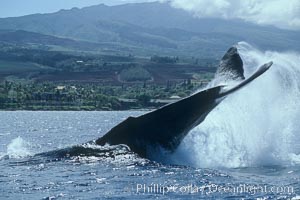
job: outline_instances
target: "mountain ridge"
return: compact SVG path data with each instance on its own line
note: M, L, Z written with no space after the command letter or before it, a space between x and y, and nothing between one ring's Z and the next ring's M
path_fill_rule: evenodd
M237 20L230 20L202 18L196 18L189 13L179 9L174 8L166 3L152 2L150 3L136 3L113 6L107 6L103 4L82 8L73 8L69 10L61 10L57 12L48 14L36 14L20 17L0 18L0 29L18 30L22 30L55 36L95 43L117 44L126 47L129 53L148 55L158 53L169 55L177 55L194 56L201 55L205 57L220 57L228 47L240 41L245 41L253 44L263 49L275 50L279 51L286 50L291 50L300 51L300 47L296 42L300 40L299 31L294 31L284 30L269 26L265 27Z

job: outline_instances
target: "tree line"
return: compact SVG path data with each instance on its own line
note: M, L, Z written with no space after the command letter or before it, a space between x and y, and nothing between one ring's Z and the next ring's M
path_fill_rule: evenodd
M47 82L41 83L21 83L4 81L0 86L0 109L5 110L122 110L148 108L155 108L164 104L160 103L155 103L157 99L167 99L172 96L185 97L195 90L197 86L188 81L178 84L167 83L166 85L157 85L144 83L132 85L125 85L115 86L96 84L82 84L60 83Z

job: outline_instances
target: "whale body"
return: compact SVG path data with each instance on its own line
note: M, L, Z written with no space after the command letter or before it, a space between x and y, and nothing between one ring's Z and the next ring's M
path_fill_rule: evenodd
M271 62L265 64L258 68L256 72L246 79L245 79L242 59L239 55L236 47L232 47L227 52L222 59L216 72L216 76L226 79L241 81L237 85L232 88L226 90L225 86L221 85L206 89L174 103L169 104L158 109L147 113L138 117L129 117L125 120L114 127L102 137L94 141L98 145L114 145L123 144L128 146L130 150L142 157L149 158L151 153L155 148L160 147L168 151L173 152L178 146L191 129L203 122L207 115L228 95L240 89L261 75L269 69L273 63Z

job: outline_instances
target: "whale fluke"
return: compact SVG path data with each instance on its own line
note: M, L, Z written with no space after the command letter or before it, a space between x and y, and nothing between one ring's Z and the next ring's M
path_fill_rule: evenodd
M221 93L220 96L225 96L237 90L245 85L249 83L253 80L255 79L268 70L273 64L272 60L271 62L269 62L263 65L257 69L257 71L244 81L239 84L236 86L228 90Z
M243 62L240 56L236 47L231 47L226 53L221 60L219 64L219 66L215 75L215 77L217 77L226 80L243 80L245 79L244 74Z
M159 146L171 152L175 150L191 129L200 124L213 109L228 95L236 91L249 83L267 71L271 67L272 62L266 64L260 67L253 75L246 79L244 76L243 63L235 47L231 47L220 62L219 68L216 72L227 76L235 80L239 79L243 81L236 86L228 90L224 90L224 86L216 86L196 93L188 97L162 107L156 110L147 113L138 117L130 117L125 120L113 128L106 134L102 137L96 140L96 144L100 145L111 144L109 145L125 144L134 152L143 157L149 158L153 148Z

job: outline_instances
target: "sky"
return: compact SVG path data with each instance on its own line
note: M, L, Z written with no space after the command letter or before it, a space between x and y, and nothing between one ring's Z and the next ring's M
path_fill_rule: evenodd
M158 0L163 2L168 1L173 7L183 9L191 13L195 16L201 18L208 17L228 19L239 19L261 25L272 25L283 29L300 30L300 0ZM0 0L0 17L4 17L21 16L36 13L48 13L55 12L61 9L69 9L75 7L81 8L84 7L103 3L107 5L115 5L127 3L136 3L150 1L156 1L154 0Z
M140 1L142 0L0 0L0 18L7 17L23 16L24 15L39 13L50 13L55 12L61 9L70 9L74 7L76 7L80 8L93 5L97 5L103 3L107 5L115 5L127 3L140 2L144 2L149 0Z

